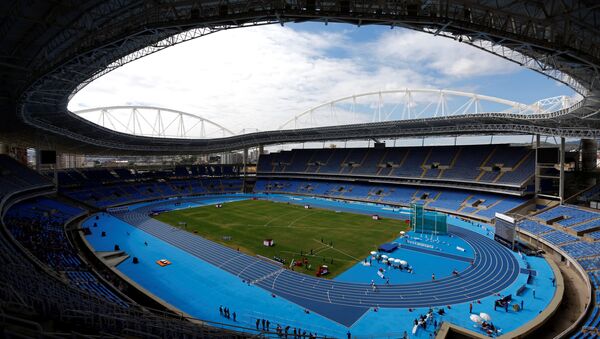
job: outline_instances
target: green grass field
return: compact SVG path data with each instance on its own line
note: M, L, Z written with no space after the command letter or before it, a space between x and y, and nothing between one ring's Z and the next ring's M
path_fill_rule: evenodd
M372 220L371 216L320 209L306 209L302 206L277 202L257 200L246 200L238 202L226 203L219 209L212 205L163 213L155 218L178 228L180 222L187 222L187 230L206 238L252 255L258 254L271 259L276 256L285 260L287 267L292 259L308 258L311 269L295 267L295 270L314 275L318 266L324 263L330 267L330 279L343 272L366 256L380 244L391 241L398 237L400 231L406 231L409 227L403 221L388 219ZM275 246L266 248L263 244L263 239L274 239ZM231 240L224 241L223 237L231 237Z

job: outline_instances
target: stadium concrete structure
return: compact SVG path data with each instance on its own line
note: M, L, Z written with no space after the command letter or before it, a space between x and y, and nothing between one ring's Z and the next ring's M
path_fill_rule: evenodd
M597 201L600 185L588 185L573 197L565 194L565 138L582 138L582 172L590 176L596 156L596 140L600 135L600 71L600 9L593 1L315 1L132 1L111 0L64 3L12 1L1 2L0 46L4 53L0 62L2 123L0 130L1 152L6 153L7 145L68 153L132 155L208 154L288 143L460 135L518 134L538 136L533 146L493 145L422 147L385 147L311 150L301 149L260 155L255 176L247 175L247 165L187 165L157 169L69 169L53 173L37 173L5 155L0 155L0 210L3 224L0 240L0 312L4 337L82 336L175 337L277 337L283 334L232 322L197 319L154 297L156 293L115 268L120 263L133 261L119 248L107 250L94 225L95 220L116 219L132 232L142 232L220 269L218 274L233 274L269 292L335 322L343 329L363 326L375 310L402 309L453 306L462 310L470 302L503 293L532 296L527 302L544 299L540 311L504 336L593 338L600 335L600 211L566 202ZM68 111L67 103L74 94L95 79L127 63L182 42L230 28L304 21L333 22L408 28L467 43L563 82L582 96L581 101L553 112L496 112L247 133L216 138L189 139L140 136L114 131L90 122ZM383 289L388 298L366 292L367 283L319 279L288 271L270 261L250 257L191 234L179 232L148 217L148 208L266 197L305 199L313 203L384 208L382 215L420 201L426 209L447 213L464 227L452 226L448 229L474 249L474 258L453 257L469 266L457 276ZM552 283L536 277L533 260L523 259L488 238L496 213L506 213L516 218L518 235L528 246L546 251ZM484 335L447 320L434 329L437 337L470 336ZM215 262L215 253L238 258L241 264L233 267ZM540 136L560 137L559 149L541 146ZM313 291L308 297L292 293L290 285ZM413 243L412 250L428 253ZM568 314L559 310L568 304ZM321 327L318 335L329 335Z

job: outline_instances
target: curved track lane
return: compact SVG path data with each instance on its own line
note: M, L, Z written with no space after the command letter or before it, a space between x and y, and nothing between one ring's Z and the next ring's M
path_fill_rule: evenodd
M474 262L458 276L450 276L434 281L405 284L379 285L375 293L369 284L336 281L319 278L284 269L273 263L261 260L192 234L178 229L149 217L150 211L165 203L160 202L131 211L114 214L115 216L152 235L197 257L272 293L285 298L315 312L348 326L355 322L369 307L410 308L449 305L473 301L497 293L511 285L519 275L519 265L517 260L509 250L487 237L463 228L449 225L449 232L464 239L473 247L475 255ZM224 262L222 258L231 258Z

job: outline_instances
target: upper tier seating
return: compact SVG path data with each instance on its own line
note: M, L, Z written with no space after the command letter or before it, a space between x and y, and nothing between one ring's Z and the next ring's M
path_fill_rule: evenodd
M116 168L112 169L106 168L88 168L61 170L57 172L58 181L60 187L85 186L96 186L116 182L140 180L153 180L173 178L192 178L220 176L235 177L240 175L240 168L235 165L177 165L173 169L161 170L139 170L123 168ZM47 174L52 175L53 171Z
M476 183L522 187L534 176L534 153L529 147L502 145L474 145L476 146L397 147L378 149L373 148L325 149L301 149L261 155L257 169L259 174L277 173L347 176L364 176L392 178L437 180Z
M18 191L23 189L42 186L52 186L52 181L48 178L39 174L35 171L28 168L7 155L0 155L0 198L10 192Z
M243 183L242 179L233 178L195 179L189 179L170 180L135 182L121 183L117 185L72 187L61 188L60 191L71 198L85 203L89 205L101 208L133 202L151 199L155 199L194 194L213 193L230 193L241 192L243 188Z

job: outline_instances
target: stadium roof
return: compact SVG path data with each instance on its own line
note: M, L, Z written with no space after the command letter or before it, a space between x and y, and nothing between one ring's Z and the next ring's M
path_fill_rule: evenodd
M595 1L558 0L540 1L372 1L219 1L127 1L121 0L68 2L24 1L1 1L0 47L3 52L0 61L0 105L4 122L0 127L1 139L7 142L77 153L141 154L187 153L209 153L275 143L432 135L461 135L466 134L517 133L596 138L600 136L600 126L596 118L600 104L600 86L598 69L600 64L600 8ZM532 116L501 114L484 114L293 130L253 133L225 138L188 140L134 136L105 129L67 111L68 100L78 90L94 79L122 65L175 44L225 29L255 25L304 21L341 22L359 25L373 24L404 27L456 39L514 61L567 84L584 96L584 100L569 109Z

